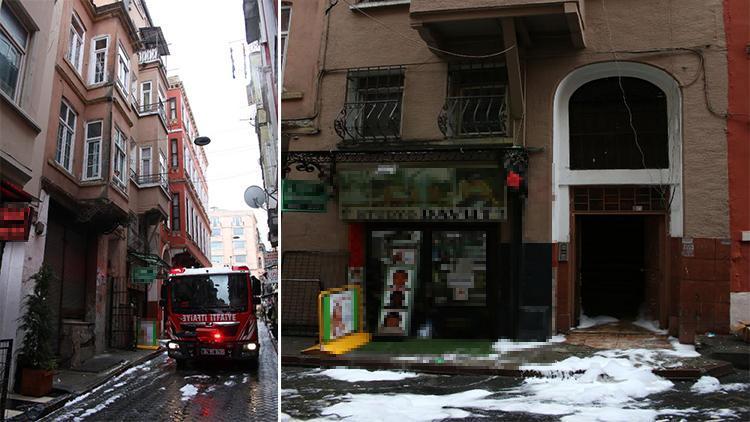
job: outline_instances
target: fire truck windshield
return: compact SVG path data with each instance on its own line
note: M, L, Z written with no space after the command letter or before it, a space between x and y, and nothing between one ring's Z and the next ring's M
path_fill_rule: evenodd
M171 290L172 307L174 312L185 314L212 313L225 311L234 312L247 312L249 277L245 274L206 274L172 277Z

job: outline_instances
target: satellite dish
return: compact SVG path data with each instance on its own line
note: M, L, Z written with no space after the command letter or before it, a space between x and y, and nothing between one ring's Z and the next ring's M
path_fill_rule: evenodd
M258 186L254 185L247 188L244 194L244 199L247 205L254 209L258 209L263 207L263 205L267 203L267 195L264 189Z

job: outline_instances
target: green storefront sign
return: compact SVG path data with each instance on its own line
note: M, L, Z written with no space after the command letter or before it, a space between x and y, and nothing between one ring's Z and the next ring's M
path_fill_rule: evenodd
M158 266L133 266L131 273L132 282L137 283L150 283L154 281L157 277L158 273Z
M324 183L319 181L299 180L282 180L282 211L287 212L325 212L328 199L328 192Z

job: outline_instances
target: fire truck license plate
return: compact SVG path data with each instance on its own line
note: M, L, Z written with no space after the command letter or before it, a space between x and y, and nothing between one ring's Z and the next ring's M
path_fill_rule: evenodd
M202 348L201 350L201 354L204 355L213 355L224 356L225 354L225 349L214 349Z

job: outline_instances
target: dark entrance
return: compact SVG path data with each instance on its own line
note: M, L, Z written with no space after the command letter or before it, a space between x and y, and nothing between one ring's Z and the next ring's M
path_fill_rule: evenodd
M369 227L368 238L365 295L367 329L376 336L392 335L398 332L397 323L410 338L429 332L431 338L497 338L501 329L497 325L502 281L501 271L499 267L497 236L499 231L496 225L412 225L373 225ZM391 278L397 283L407 283L411 287L402 292L390 282ZM392 323L392 327L382 327Z
M590 215L579 217L578 223L580 244L579 266L580 302L582 313L589 316L608 315L620 319L636 319L646 299L646 275L647 271L646 244L652 237L647 234L647 217L632 215Z

